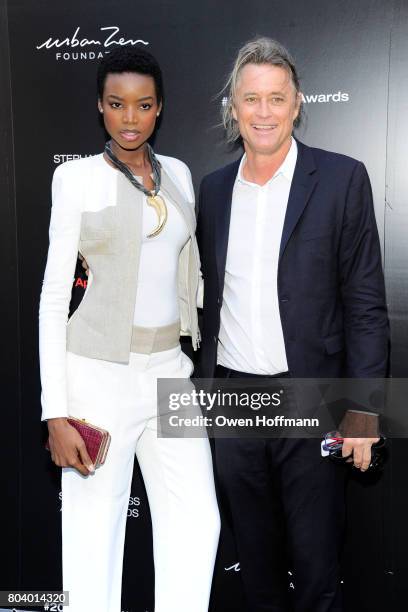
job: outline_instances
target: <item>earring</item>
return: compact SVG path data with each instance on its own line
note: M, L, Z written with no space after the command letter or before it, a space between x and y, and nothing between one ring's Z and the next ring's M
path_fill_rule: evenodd
M160 113L161 112L157 112L156 116L159 117Z

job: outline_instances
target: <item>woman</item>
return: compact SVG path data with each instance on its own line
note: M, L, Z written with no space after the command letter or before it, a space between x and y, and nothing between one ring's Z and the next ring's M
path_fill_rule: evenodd
M195 304L198 286L199 260L195 238L194 197L189 169L179 160L154 154L148 143L162 109L162 76L156 60L142 48L117 48L102 60L98 69L98 107L111 138L102 154L62 164L54 173L49 249L40 306L40 353L43 417L48 421L50 450L55 463L62 467L63 588L69 591L71 612L120 612L124 538L134 456L140 464L152 514L155 573L155 612L205 612L207 608L219 531L219 522L208 439L157 438L156 380L160 377L188 378L192 371L191 361L182 353L179 341L180 330L192 336L193 348L197 348L199 336ZM105 464L95 471L80 435L67 421L67 415L82 418L110 432L112 438ZM89 265L88 289L79 307L67 323L72 282L78 250Z

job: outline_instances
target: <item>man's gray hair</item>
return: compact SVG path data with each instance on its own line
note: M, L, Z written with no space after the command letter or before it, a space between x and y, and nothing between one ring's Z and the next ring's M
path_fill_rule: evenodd
M223 125L226 131L227 142L233 144L238 142L241 138L237 121L233 118L232 111L233 103L235 96L238 78L243 67L248 64L269 64L285 68L290 76L293 84L297 93L300 93L300 84L296 68L292 57L286 48L278 42L268 37L257 37L244 45L239 51L232 70L228 78L222 91L223 98L222 115L222 119ZM298 116L294 122L294 127L300 126L303 108L301 104Z

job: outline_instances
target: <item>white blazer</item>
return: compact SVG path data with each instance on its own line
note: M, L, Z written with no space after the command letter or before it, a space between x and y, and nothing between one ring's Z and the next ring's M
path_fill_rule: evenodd
M108 164L101 155L66 162L57 168L53 176L49 250L40 301L39 326L43 419L68 416L65 362L67 350L87 357L123 363L129 363L130 349L137 284L137 275L142 236L142 210L143 194L134 188L123 174ZM184 163L174 158L157 155L162 167L162 181L160 193L170 198L185 220L190 236L179 257L178 285L181 334L191 335L194 350L199 346L199 332L196 307L198 296L200 273L200 264L195 232L194 193L189 169ZM78 252L84 254L90 269L90 280L85 295L78 309L68 322L69 305Z

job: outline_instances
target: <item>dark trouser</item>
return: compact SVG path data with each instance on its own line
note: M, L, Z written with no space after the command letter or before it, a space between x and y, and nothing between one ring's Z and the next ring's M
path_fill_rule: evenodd
M346 469L320 456L320 439L277 439L219 438L214 441L216 470L221 491L227 502L239 557L242 577L248 605L248 612L285 612L292 609L298 612L338 612L342 610L339 573L339 562L344 526L344 489ZM288 569L293 571L294 592L289 596ZM224 374L217 368L217 377Z

